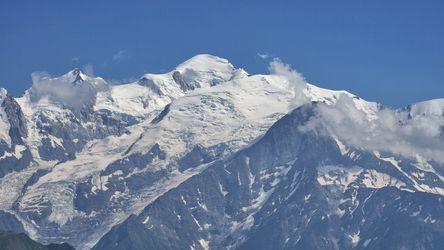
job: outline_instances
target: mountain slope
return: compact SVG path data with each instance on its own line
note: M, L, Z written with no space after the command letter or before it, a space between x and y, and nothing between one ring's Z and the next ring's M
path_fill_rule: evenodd
M147 206L138 216L133 216L114 228L98 242L94 249L144 249L148 248L179 249L235 248L244 249L344 249L368 247L378 249L441 249L444 245L442 238L444 232L442 228L444 209L441 197L443 183L440 175L414 168L414 162L404 158L388 161L377 154L350 147L345 154L336 137L322 135L315 131L306 132L299 129L308 123L316 114L318 104L309 104L297 109L274 124L264 137L250 147L242 150L230 159L218 161ZM400 161L403 169L413 168L421 178L416 179L413 175L406 175L395 167ZM436 183L437 189L423 189L424 185L420 182Z

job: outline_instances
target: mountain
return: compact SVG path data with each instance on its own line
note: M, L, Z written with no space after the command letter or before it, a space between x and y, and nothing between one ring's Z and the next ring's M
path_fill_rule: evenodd
M229 248L252 249L349 249L353 248L396 249L442 249L444 208L441 198L444 193L443 171L444 153L444 99L433 100L394 110L377 103L366 101L348 92L323 89L307 83L302 76L279 61L272 61L269 75L249 75L245 70L236 68L226 59L210 55L197 55L165 74L145 74L135 82L113 86L100 77L89 76L77 69L57 78L42 74L33 75L33 85L20 98L12 98L5 89L0 91L0 230L24 232L43 244L67 242L79 249L214 249Z

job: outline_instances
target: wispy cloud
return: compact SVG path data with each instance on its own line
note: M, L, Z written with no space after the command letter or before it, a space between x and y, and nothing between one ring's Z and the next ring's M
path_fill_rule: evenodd
M121 50L119 51L112 56L112 58L114 61L118 61L123 60L129 57L128 52L125 50Z
M87 64L83 66L82 69L84 73L90 76L94 76L94 68L92 64Z
M294 94L294 100L291 108L294 108L307 102L308 101L306 96L303 92L307 87L307 83L303 76L295 70L291 68L291 65L284 63L278 58L274 58L270 63L268 68L271 75L275 75L281 77L286 80L289 86L293 90Z
M262 59L266 59L270 57L271 56L267 53L257 53L257 56L261 58Z
M126 77L128 78L118 79L108 79L107 77L106 82L112 85L118 85L130 83L134 82L138 80L138 78L134 77Z

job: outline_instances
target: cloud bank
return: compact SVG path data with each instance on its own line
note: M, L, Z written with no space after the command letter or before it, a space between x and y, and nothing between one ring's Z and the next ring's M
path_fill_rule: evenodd
M372 151L383 151L395 153L411 159L420 159L433 160L444 164L444 114L439 112L424 114L413 114L410 109L402 110L395 110L384 108L377 111L376 115L377 119L369 119L368 115L362 110L357 107L352 97L343 94L334 105L320 104L316 108L318 116L301 129L314 129L336 135L339 139L347 145ZM432 100L429 105L434 105Z
M93 78L81 73L82 80L76 82L77 76L70 72L63 76L54 78L45 72L35 72L31 75L33 84L29 91L30 91L30 97L32 102L36 102L46 98L53 102L59 103L75 109L77 109L89 104L94 101L97 92L105 90L108 88L107 83L101 78Z

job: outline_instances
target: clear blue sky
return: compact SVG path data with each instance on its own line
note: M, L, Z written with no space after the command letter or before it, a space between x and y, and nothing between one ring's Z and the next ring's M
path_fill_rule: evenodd
M31 83L30 74L35 71L46 71L55 75L64 73L76 66L92 65L95 74L105 78L119 80L138 77L145 72L163 72L171 69L180 62L198 53L208 53L227 58L236 66L242 67L251 73L267 73L267 61L259 58L256 53L268 53L290 64L306 77L308 81L322 87L348 90L366 99L380 102L393 107L400 107L416 101L444 97L444 0L415 1L411 0L375 1L361 0L333 1L329 0L291 1L127 1L36 1L0 0L0 86L5 87L16 96L22 93Z

